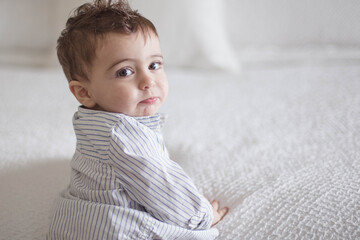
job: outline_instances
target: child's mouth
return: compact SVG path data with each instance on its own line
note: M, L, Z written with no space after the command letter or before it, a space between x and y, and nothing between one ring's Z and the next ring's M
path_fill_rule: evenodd
M156 103L158 99L158 97L153 97L146 99L140 102L141 103L146 104L150 104L151 105Z

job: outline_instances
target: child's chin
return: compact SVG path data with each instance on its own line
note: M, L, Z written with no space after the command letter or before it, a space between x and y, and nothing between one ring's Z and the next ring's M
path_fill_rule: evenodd
M155 115L157 113L157 109L145 109L141 111L135 113L125 114L126 115L133 117L142 117Z
M151 116L157 113L158 109L158 107L154 106L150 106L146 108L145 108L143 112L142 111L142 116Z

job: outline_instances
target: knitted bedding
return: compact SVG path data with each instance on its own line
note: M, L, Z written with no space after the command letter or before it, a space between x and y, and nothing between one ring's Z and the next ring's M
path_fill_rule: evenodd
M172 159L178 162L193 179L196 185L209 200L218 199L222 205L231 208L227 216L216 226L220 232L219 239L231 240L238 239L360 239L360 63L338 62L334 63L261 65L248 66L239 76L216 72L168 70L170 89L169 96L161 111L169 115L164 130L164 137ZM57 194L68 184L70 170L69 163L75 148L75 137L72 129L71 118L78 105L68 90L65 78L60 70L1 68L0 109L0 197L0 239L44 239L52 203Z

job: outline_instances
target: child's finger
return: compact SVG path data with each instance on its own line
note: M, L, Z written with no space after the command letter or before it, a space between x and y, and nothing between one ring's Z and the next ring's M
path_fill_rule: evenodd
M218 209L218 213L222 216L224 216L228 213L229 209L228 207L225 207L223 208L219 210Z
M211 204L213 208L213 209L217 211L219 208L219 201L215 200L214 199L211 203Z

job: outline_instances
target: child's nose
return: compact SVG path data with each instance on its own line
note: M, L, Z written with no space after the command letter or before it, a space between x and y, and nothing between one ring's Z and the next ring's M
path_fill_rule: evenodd
M148 73L144 73L142 77L140 82L140 86L139 86L141 90L145 90L149 89L155 85L155 83L153 77Z

